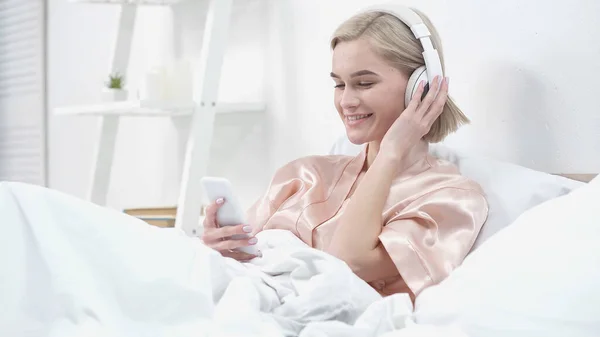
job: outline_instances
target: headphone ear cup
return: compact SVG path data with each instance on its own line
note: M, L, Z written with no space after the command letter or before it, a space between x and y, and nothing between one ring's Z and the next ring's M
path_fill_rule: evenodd
M427 94L429 87L426 68L425 66L421 66L414 71L409 78L406 89L405 96L405 108L409 104L418 88L419 83L424 80L426 81L426 85L423 94L423 96Z

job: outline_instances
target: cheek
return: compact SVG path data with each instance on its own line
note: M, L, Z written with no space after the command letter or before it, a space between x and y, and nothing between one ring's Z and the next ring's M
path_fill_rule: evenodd
M386 121L396 119L404 109L403 99L403 95L399 94L397 90L393 90L385 87L383 90L374 90L368 94L368 100L371 104L371 109L377 113L379 119Z
M390 110L393 110L398 117L404 109L404 88L395 86L397 87L389 88L386 93L385 93Z
M334 103L334 105L337 111L341 113L341 107L340 103L341 99L341 93L338 91L340 90L335 90L333 97Z

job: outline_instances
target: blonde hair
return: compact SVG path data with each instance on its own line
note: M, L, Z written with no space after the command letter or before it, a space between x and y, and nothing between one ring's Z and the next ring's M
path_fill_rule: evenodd
M341 42L353 41L360 38L365 39L371 44L376 52L398 70L405 72L408 76L419 67L425 65L422 46L407 25L394 16L386 13L378 12L359 13L340 25L335 31L331 40L331 48L334 49ZM449 97L440 116L431 127L430 131L423 139L429 142L436 143L442 141L445 137L454 132L462 125L470 122L451 97ZM441 41L437 31L427 16L417 10L412 9L420 16L431 32L431 40L433 45L438 51L444 72L445 68Z

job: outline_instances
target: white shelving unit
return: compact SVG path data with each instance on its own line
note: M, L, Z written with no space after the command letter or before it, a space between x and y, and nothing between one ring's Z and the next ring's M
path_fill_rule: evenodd
M136 101L127 101L85 105L61 107L54 109L54 114L59 115L91 116L100 117L104 116L141 117L171 117L192 116L195 109L195 102L155 102L140 100ZM246 103L217 103L216 110L216 114L225 114L255 112L263 112L266 107L264 103L260 102L250 102Z
M216 115L245 114L261 113L266 109L263 102L227 103L217 102L222 63L225 51L233 0L210 0L204 32L198 72L195 76L195 82L193 100L189 102L158 102L139 100L61 107L54 109L54 113L58 115L90 116L102 118L100 136L95 153L91 185L89 189L89 201L105 206L110 181L119 123L121 117L147 117L178 118L189 116L191 128L187 145L179 196L177 204L176 227L182 229L187 235L197 235L201 228L199 224L202 196L200 178L206 174ZM69 2L83 4L106 4L119 5L121 9L119 26L110 67L110 74L117 71L127 73L130 51L138 6L148 5L173 5L181 1L175 0L71 0Z
M114 4L121 5L125 4L134 5L172 5L181 2L181 0L69 0L69 2L74 3L100 4Z

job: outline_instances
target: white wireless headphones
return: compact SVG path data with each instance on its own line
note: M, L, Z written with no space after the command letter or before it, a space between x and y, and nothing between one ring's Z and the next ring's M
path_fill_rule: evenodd
M427 84L424 93L425 94L436 76L443 78L443 70L439 55L436 49L434 48L430 38L431 34L428 28L419 15L410 8L397 4L387 3L389 4L376 5L368 8L362 12L383 12L394 16L403 22L410 28L414 35L420 42L424 50L423 54L425 65L418 68L413 72L409 79L405 95L405 105L408 105L417 89L419 84L422 80L426 80Z

